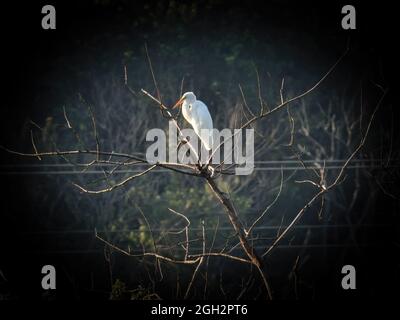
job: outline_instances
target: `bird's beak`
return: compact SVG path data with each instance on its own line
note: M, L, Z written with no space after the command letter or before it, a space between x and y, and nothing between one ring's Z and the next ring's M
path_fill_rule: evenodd
M179 106L183 103L184 99L185 98L181 97L172 108L173 109Z

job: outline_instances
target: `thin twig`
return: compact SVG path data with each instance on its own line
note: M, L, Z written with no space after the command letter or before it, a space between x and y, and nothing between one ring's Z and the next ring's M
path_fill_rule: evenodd
M274 199L266 208L261 214L253 223L250 227L246 232L246 236L249 236L256 225L265 215L274 204L275 204L279 197L281 193L283 185L283 169L281 166L281 178L280 183L279 190L275 198Z
M186 230L190 225L190 220L184 215L183 214L176 211L170 208L168 208L169 211L175 214L184 219L187 223L187 225L181 230L174 232L170 231L167 233L175 234L179 234Z
M34 150L36 154L38 154L38 152L37 148L35 144L33 133L32 129L31 131L30 129L31 142ZM37 156L38 160L42 160L39 154L38 156Z
M158 86L153 69L150 57L148 51L147 42L145 45L145 49L148 62L152 77L154 85L156 90L159 103L160 108L165 108L165 107L162 103L160 91L158 87Z
M115 250L125 255L133 257L145 257L147 256L152 257L168 262L176 264L196 264L200 259L200 257L197 258L192 260L178 260L174 259L158 254L149 252L145 252L141 254L132 254L112 244L106 240L102 238L101 238L96 232L95 237Z
M110 192L120 187L137 178L142 176L156 168L157 165L154 165L140 173L129 177L118 183L108 188L97 190L89 190L73 182L71 183L80 190L85 193L92 194L99 194L103 193Z
M184 299L187 299L190 291L195 279L198 272L204 260L205 254L206 254L205 249L205 234L204 221L203 219L201 223L202 225L202 233L203 251L199 261L193 274L190 282L188 286L185 294Z
M266 251L266 252L261 255L264 257L272 251L276 246L285 236L299 220L307 209L321 196L322 196L330 190L335 187L339 184L342 178L346 168L350 162L359 151L364 145L376 113L385 97L387 92L386 89L377 104L371 116L366 130L358 146L353 152L347 159L344 165L342 166L340 171L336 178L332 184L325 188L321 188L319 192L313 196L309 202L303 207L293 219L292 221L280 235Z
M250 126L255 122L276 112L286 106L290 103L298 100L306 96L312 92L319 87L322 82L331 74L336 67L347 54L350 48L347 48L343 54L339 58L321 78L310 88L298 95L294 97L282 102L278 105L272 109L258 116L254 117L241 126L240 129L243 129ZM238 130L227 139L224 139L213 151L209 158L208 163L209 163L214 155L221 147L224 144L228 141L233 139L234 136L238 134L241 130Z

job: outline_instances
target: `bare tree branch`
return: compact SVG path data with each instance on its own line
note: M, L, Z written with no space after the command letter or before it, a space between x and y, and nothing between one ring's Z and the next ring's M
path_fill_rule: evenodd
M129 177L118 183L108 188L103 189L99 190L89 190L75 183L71 183L75 186L80 190L85 193L92 194L99 194L103 193L110 192L124 185L133 180L146 174L154 169L158 165L154 165L140 173Z
M330 190L335 187L340 183L340 179L342 178L346 168L350 162L354 157L360 150L364 145L367 138L368 134L376 113L381 105L383 100L386 96L387 90L385 90L377 104L372 114L368 123L367 128L359 144L348 158L344 164L341 168L339 173L336 177L333 183L328 186L324 188L320 186L320 191L312 197L310 201L299 211L292 221L273 243L262 256L263 257L270 253L292 228L298 221L302 216L307 209L321 196L322 196Z

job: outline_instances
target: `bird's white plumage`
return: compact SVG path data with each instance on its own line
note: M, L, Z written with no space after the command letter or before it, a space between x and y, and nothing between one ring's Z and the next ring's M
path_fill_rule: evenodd
M206 105L201 101L196 99L196 96L191 92L186 92L182 97L183 101L182 106L182 113L184 117L192 126L195 132L199 137L207 150L212 150L213 141L213 123L212 118L208 109Z

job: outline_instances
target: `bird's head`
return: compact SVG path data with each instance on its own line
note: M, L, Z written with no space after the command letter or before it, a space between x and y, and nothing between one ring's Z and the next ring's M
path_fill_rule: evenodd
M187 92L182 95L182 96L175 104L172 108L175 108L182 105L185 101L190 104L194 103L196 101L196 97L194 93L192 92Z

